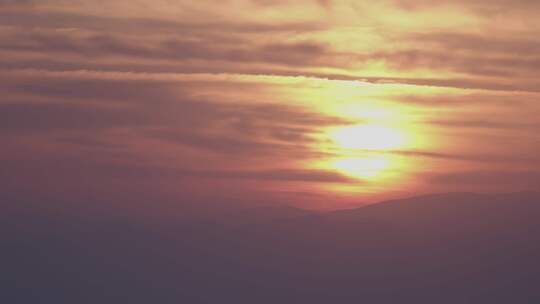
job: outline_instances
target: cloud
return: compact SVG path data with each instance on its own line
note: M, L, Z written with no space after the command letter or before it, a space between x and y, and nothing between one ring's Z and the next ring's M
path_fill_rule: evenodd
M0 0L0 7L3 6L23 6L32 4L35 2L32 0Z
M540 58L536 56L526 56L520 57L516 56L500 55L496 53L476 52L478 53L470 53L448 52L452 47L448 46L447 50L419 49L407 49L392 51L381 51L358 56L359 60L370 61L381 61L391 66L392 68L405 71L427 69L435 70L460 72L474 76L490 76L507 77L518 76L523 73L530 74L537 72L540 68Z
M0 25L26 28L73 29L101 32L128 33L152 33L186 35L190 36L199 34L203 37L215 37L216 32L225 32L238 34L284 32L312 32L324 29L325 25L321 23L307 22L286 22L280 23L216 20L181 21L155 17L130 17L110 15L101 16L89 14L79 11L66 12L61 10L51 10L43 11L35 9L29 10L4 12L0 11ZM9 1L7 2L18 2L17 0ZM31 0L22 2L31 3Z
M525 10L536 9L539 7L537 1L533 0L519 0L515 1L511 0L497 0L493 1L471 0L461 0L457 1L447 0L393 0L392 2L403 8L413 10L431 8L444 5L449 6L449 5L463 7L478 13L489 15L495 14L510 10Z
M226 12L215 18L173 18L141 12L127 16L114 11L107 15L91 14L81 9L67 12L54 6L0 13L0 22L3 26L0 48L11 58L2 62L5 67L41 67L51 69L86 69L193 72L266 73L282 75L310 75L338 79L363 78L362 71L371 65L389 67L392 71L366 72L373 80L392 81L422 85L430 85L499 90L519 90L538 91L538 82L533 78L540 66L540 60L534 51L540 47L534 28L518 34L512 31L501 31L494 35L486 35L479 30L474 34L466 29L440 29L430 24L419 30L403 30L392 33L391 37L378 37L400 42L395 44L385 44L364 48L354 43L337 42L330 38L341 32L339 21L300 21L285 14L282 21L264 17L257 23L244 12ZM444 4L453 4L466 7L490 6L495 7L511 5L506 1L485 2L417 1L400 0L392 3L407 7L428 7ZM425 78L404 78L403 73L425 69L452 76ZM350 7L349 1L302 1L298 6L307 8L317 4L324 7L342 6ZM205 2L198 5L180 6L195 16L210 3ZM250 1L263 6L287 5L281 0ZM255 14L261 13L249 3L242 3ZM519 1L518 6L534 5L535 1ZM375 31L369 35L380 36ZM377 73L387 77L376 77Z
M292 19L278 22L266 19L257 24L244 18L223 18L179 21L153 16L99 16L75 12L46 11L34 10L1 13L0 21L7 27L2 28L0 48L5 55L1 66L15 68L80 69L161 72L165 71L186 73L193 72L260 73L279 75L303 75L334 79L365 79L371 81L389 81L412 84L500 90L538 91L538 82L534 76L540 67L540 58L534 55L540 44L533 30L518 34L504 31L491 36L458 29L444 30L428 27L420 31L398 31L390 38L400 43L393 45L362 48L354 44L337 43L328 38L334 31L330 22L296 22ZM446 76L412 78L403 76L419 70L430 70ZM365 72L371 77L363 77L362 70L373 65L388 67L379 73ZM265 1L271 6L281 2Z
M252 2L262 6L277 6L277 5L281 6L286 5L291 5L289 4L291 3L286 0L251 0ZM324 8L331 8L333 1L331 0L307 0L309 1L305 1L305 5L308 5L312 3L317 4Z
M167 175L160 159L172 160L171 168L177 168L183 164L198 166L199 171L216 173L226 179L224 168L238 167L237 173L230 173L232 179L268 180L272 179L339 182L346 180L324 172L299 170L293 161L321 157L323 153L313 148L317 141L313 136L324 127L347 123L344 119L311 111L303 107L290 105L280 98L257 100L257 85L265 83L263 79L251 80L246 84L240 81L228 81L226 76L206 78L202 75L183 78L179 75L104 74L88 72L40 74L30 72L13 75L0 84L8 98L0 103L0 128L5 136L4 145L5 157L16 157L8 151L16 151L20 155L26 155L23 151L41 151L46 159L51 148L59 156L76 154L81 163L104 163L109 166L138 159L150 159L150 164L159 163L163 171L156 170L157 174ZM240 90L247 85L252 91L249 95L253 100L249 102L226 98L223 90ZM273 162L282 169L253 173L248 163L262 160ZM201 176L205 174L185 171L184 176ZM202 163L198 163L203 156L212 159ZM201 97L201 91L209 95Z
M136 176L154 176L162 178L195 178L233 180L268 181L285 182L304 182L327 183L360 183L359 180L350 178L333 171L304 169L282 169L260 170L204 170L173 168L158 167L122 166L114 165L112 166L104 166L101 168L110 174L112 173L121 176L128 174Z
M540 185L540 172L532 170L533 171L524 170L526 171L492 171L487 170L483 171L466 171L433 175L428 178L429 182L437 184L460 186L479 186L500 187L500 189L514 188L515 189L537 189Z
M78 180L80 189L94 181L136 181L159 190L162 185L189 192L193 186L202 194L215 185L223 195L233 188L240 193L262 190L264 182L348 183L347 179L331 172L305 169L311 162L340 157L343 150L330 148L327 128L364 122L364 118L340 118L331 113L355 117L356 113L342 113L349 106L397 107L395 124L419 140L417 150L389 151L389 157L420 158L440 165L438 171L457 163L475 172L490 165L513 170L540 163L534 152L539 146L533 132L539 128L537 119L540 64L538 30L534 19L511 16L504 12L492 20L480 10L510 9L507 1L389 1L371 6L352 1L305 0L292 3L280 0L237 0L217 8L212 1L146 3L123 1L99 3L83 0L68 6L62 1L2 1L0 13L0 123L4 161L17 160L22 177L32 177L31 171L22 169L22 164L38 155L45 160L40 168L52 167L57 160L68 159L62 182L78 171L89 173ZM519 1L520 9L537 5L529 1ZM313 188L300 187L297 192L313 192ZM333 80L360 80L364 82L342 82ZM452 178L439 178L449 184Z
M516 153L509 157L509 155L498 152L470 153L447 153L440 151L418 150L395 150L393 151L380 151L380 153L384 153L416 158L429 158L445 160L453 160L470 162L475 163L512 163L535 164L540 163L540 157L521 155Z
M136 126L140 126L148 123L144 116L139 113L106 108L82 106L78 105L54 104L11 103L9 104L0 105L0 132L4 133L17 134L21 132L34 132L43 133L55 130L100 129L115 127Z
M416 33L409 35L410 40L420 43L428 43L436 45L446 49L474 52L485 54L487 53L503 55L514 54L534 55L540 51L540 41L536 36L529 33L516 34L512 35L503 33L497 35L489 36L478 34L473 34L465 32L436 32Z
M501 121L477 120L432 120L427 122L428 124L448 127L467 128L474 128L497 129L503 129L526 130L535 130L540 129L540 123L529 123Z
M150 137L209 151L215 153L223 153L237 157L270 155L308 158L321 152L311 151L306 147L317 142L309 136L316 133L319 128L343 123L346 121L333 117L327 117L289 106L265 104L261 105L216 105L206 104L210 107L198 114L191 111L205 104L198 102L197 106L184 108L183 113L188 118L174 127L149 130L145 134ZM190 123L191 119L197 120ZM213 110L208 109L213 106Z
M327 48L323 43L306 41L296 42L270 43L255 45L250 42L237 41L237 43L221 42L214 39L193 41L185 38L163 38L158 40L149 38L124 38L118 35L104 34L83 34L68 32L53 32L39 30L20 32L5 36L0 46L3 50L23 52L35 52L55 54L69 54L89 58L126 57L143 58L147 60L180 60L232 61L230 62L281 64L291 66L306 66L315 65L327 55ZM321 64L333 64L329 61Z

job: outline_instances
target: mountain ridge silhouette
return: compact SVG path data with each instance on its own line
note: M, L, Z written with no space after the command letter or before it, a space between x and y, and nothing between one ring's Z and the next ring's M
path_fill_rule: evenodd
M8 279L2 288L9 303L150 303L307 303L311 304L336 303L370 303L379 304L402 303L475 303L537 303L540 299L540 202L538 192L502 194L438 194L389 201L354 209L321 213L305 212L291 207L251 208L243 213L203 219L162 219L153 215L147 218L72 216L56 212L8 212L0 216L1 235L5 245L1 256Z

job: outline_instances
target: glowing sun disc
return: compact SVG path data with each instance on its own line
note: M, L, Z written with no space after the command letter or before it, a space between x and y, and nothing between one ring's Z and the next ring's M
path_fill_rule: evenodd
M388 159L383 157L368 157L364 158L345 158L335 161L332 165L334 168L349 176L366 179L372 179L376 177L385 169L389 167L390 163Z
M360 125L340 128L333 131L331 135L332 138L341 148L348 149L377 150L387 150L396 148L402 146L404 143L404 139L403 135L399 130L381 125L370 124L368 125Z

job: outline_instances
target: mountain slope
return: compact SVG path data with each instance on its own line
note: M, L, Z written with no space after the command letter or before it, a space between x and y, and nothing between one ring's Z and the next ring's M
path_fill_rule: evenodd
M315 214L288 208L252 209L234 215L228 214L217 221L209 220L171 221L171 217L142 219L126 217L74 217L53 213L36 213L18 217L16 212L0 221L2 237L5 245L2 255L8 280L3 284L4 296L12 303L150 303L307 303L311 304L342 303L436 303L440 304L469 303L537 303L540 299L540 219L540 195L532 193L484 195L462 193L432 195L385 202L352 210Z

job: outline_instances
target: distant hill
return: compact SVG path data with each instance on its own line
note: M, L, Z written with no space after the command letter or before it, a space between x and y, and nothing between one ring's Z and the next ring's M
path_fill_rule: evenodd
M219 218L176 222L127 218L77 218L51 213L14 218L2 222L3 253L4 295L9 303L301 303L313 304L340 303L368 303L372 304L417 303L453 304L458 303L539 303L540 296L540 193L483 194L450 193L421 196L384 202L355 209L322 213L314 213L284 206L268 208L238 209Z

